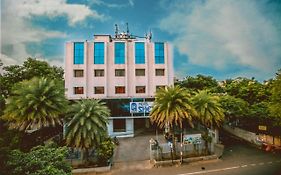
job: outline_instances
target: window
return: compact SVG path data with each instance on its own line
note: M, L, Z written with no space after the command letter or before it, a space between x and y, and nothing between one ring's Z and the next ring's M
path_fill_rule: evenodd
M94 71L95 77L103 77L104 75L104 70L102 69L97 69L95 70Z
M156 86L156 91L160 89L164 89L166 87L163 85L158 85L160 86Z
M155 64L164 64L164 43L155 43Z
M115 89L115 93L118 94L124 94L125 92L125 86L116 86Z
M136 42L135 45L135 64L145 64L145 46L143 42Z
M121 42L116 42L115 45L115 64L125 64L125 43Z
M95 42L94 45L94 64L104 64L104 43L102 42Z
M145 93L145 86L136 86L136 93Z
M74 64L84 64L84 43L82 42L75 42L74 45Z
M126 119L113 119L113 132L126 132Z
M163 69L156 69L155 71L155 75L158 76L164 76L165 74L165 70Z
M84 94L84 88L82 87L74 87L74 94Z
M145 76L145 69L136 69L135 71L135 75L138 76Z
M125 75L125 69L115 69L115 76L120 77L126 76Z
M104 94L104 87L100 86L96 87L94 87L94 93L97 94Z
M83 70L74 70L74 77L83 77Z

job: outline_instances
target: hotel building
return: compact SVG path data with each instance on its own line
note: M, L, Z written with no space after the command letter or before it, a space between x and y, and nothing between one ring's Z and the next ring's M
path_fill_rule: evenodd
M173 71L172 47L166 42L152 42L150 35L143 37L132 36L129 32L125 33L119 33L116 30L114 38L110 35L94 35L93 41L72 41L66 43L65 62L65 80L66 96L69 100L92 99L101 99L105 101L111 111L111 115L109 119L108 132L111 136L134 136L134 132L139 129L150 127L149 116L149 112L153 103L156 90L161 87L172 85L174 76Z

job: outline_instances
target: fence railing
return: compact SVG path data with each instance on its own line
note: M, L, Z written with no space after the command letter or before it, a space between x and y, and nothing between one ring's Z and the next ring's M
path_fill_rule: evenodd
M203 141L199 144L183 144L181 147L181 143L177 142L176 145L171 147L172 146L168 143L163 143L155 145L151 145L150 154L151 152L151 159L160 160L164 160L171 159L172 157L171 158L172 155L176 157L173 157L173 159L181 158L180 157L182 151L182 155L184 158L193 157L205 155L208 153L206 152L210 152L210 144L208 147L208 151L206 151L205 144L206 143L202 140Z

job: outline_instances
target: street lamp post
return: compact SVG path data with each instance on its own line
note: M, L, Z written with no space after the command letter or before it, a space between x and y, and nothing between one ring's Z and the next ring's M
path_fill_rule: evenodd
M183 133L181 129L181 148L180 157L181 155L180 162L182 165L183 161Z
M172 162L173 165L173 143L169 142L170 148L170 150Z

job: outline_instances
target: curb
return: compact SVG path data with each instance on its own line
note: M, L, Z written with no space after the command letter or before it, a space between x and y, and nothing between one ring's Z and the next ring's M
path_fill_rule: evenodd
M204 156L188 158L183 159L183 161L181 164L181 161L179 159L173 160L173 164L171 161L172 160L160 161L156 161L154 158L151 162L151 164L155 165L153 166L155 167L166 166L164 165L168 166L177 165L183 164L182 163L189 163L203 161L209 160L218 159L218 156L216 155L211 155L207 156Z

